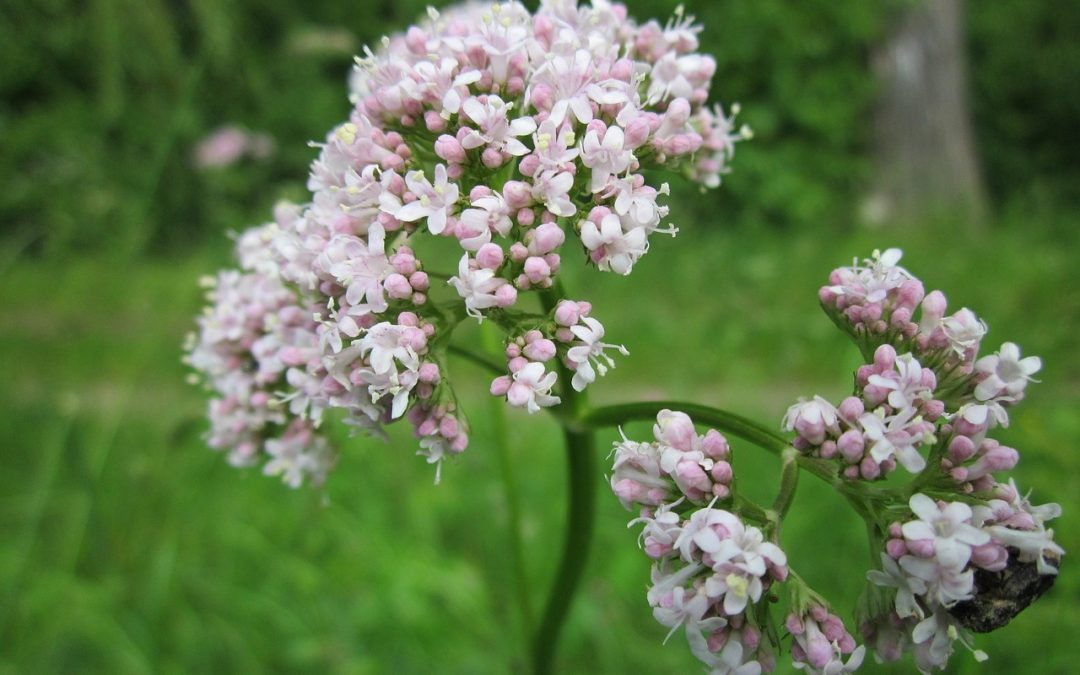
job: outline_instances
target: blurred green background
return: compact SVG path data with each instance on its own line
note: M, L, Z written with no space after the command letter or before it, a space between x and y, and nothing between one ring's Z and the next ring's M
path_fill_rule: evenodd
M506 503L496 459L486 376L462 363L454 374L473 426L474 445L434 485L405 428L394 429L389 445L336 433L346 450L326 489L293 491L252 471L234 471L202 442L204 395L186 384L179 348L203 300L195 279L229 262L228 232L265 220L278 198L304 199L306 168L316 152L305 145L346 116L345 79L353 52L420 15L424 2L147 0L13 0L0 7L0 454L0 673L186 673L190 672L497 673L523 671L525 651L507 542ZM567 265L568 288L585 288L612 337L633 353L590 391L597 402L663 396L727 407L775 424L797 395L843 395L858 356L817 309L816 290L830 269L876 247L901 246L909 269L988 321L990 346L1011 339L1045 360L1041 378L1000 438L1023 452L1016 480L1041 500L1064 504L1057 537L1069 552L1080 550L1075 518L1080 511L1080 359L1076 354L1080 309L1080 133L1080 5L1065 0L970 2L964 15L975 139L991 217L975 225L945 213L873 227L859 217L874 180L872 119L878 87L869 61L909 2L725 0L690 8L705 25L702 50L717 56L716 97L740 102L757 138L742 146L722 189L704 195L676 184L671 218L683 229L676 241L659 240L629 279ZM666 647L644 600L649 565L624 523L631 517L603 487L586 580L563 633L559 671L568 673L699 672L679 635ZM548 418L511 412L509 445L522 498L530 598L539 607L553 573L562 532L564 465L557 429ZM1049 595L1001 631L978 641L992 659L979 667L963 652L954 655L950 673L1074 673L1075 636L1080 630L1080 583L1069 558ZM839 499L805 480L783 542L806 578L847 609L860 589L865 553L861 530ZM193 167L197 142L225 123L268 134L278 147L271 157L206 171ZM773 460L738 444L736 469L751 491L767 497ZM675 2L629 1L637 18L669 17ZM867 671L908 673L908 663Z

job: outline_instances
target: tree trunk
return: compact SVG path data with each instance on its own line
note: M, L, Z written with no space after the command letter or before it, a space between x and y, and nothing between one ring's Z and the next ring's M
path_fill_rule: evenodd
M921 0L898 11L885 42L874 51L872 66L880 87L874 122L875 162L875 183L864 214L873 223L909 221L939 213L962 216L977 224L986 215L986 197L977 163L968 98L968 82L963 0Z

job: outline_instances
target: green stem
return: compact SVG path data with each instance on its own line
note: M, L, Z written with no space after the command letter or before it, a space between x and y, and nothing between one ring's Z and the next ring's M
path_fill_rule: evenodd
M505 366L501 366L493 360L485 356L478 354L459 346L451 344L447 348L447 352L471 362L498 376L507 374L507 370Z
M513 470L513 463L510 454L510 444L505 421L505 401L495 397L489 397L490 422L495 443L497 459L506 503L508 535L510 543L516 597L523 633L531 637L533 629L533 617L525 559L521 523L521 504L520 493ZM487 352L492 352L498 348L499 336L489 323L481 328L481 341ZM487 366L485 358L462 349L451 347L456 353L477 363Z
M794 448L789 446L782 453L782 463L780 488L772 508L776 512L779 522L783 520L791 506L797 489L799 473L800 473L798 461L799 453Z
M595 496L598 479L593 431L579 424L578 420L587 414L585 395L575 391L570 385L572 374L561 361L555 360L555 367L560 382L561 406L567 413L560 418L567 455L568 485L568 509L562 554L558 571L533 643L533 672L537 675L552 673L559 634L584 571L588 555L593 529ZM562 293L559 288L542 291L541 298L545 312L551 312Z

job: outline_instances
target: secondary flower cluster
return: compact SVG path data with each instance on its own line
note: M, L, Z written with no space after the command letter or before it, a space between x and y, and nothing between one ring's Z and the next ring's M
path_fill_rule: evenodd
M1021 358L1018 346L1006 342L996 354L977 358L986 326L966 307L945 318L946 299L939 290L925 295L922 283L897 264L902 253L892 248L858 265L833 271L820 295L824 308L837 323L855 338L870 362L856 371L856 392L836 406L819 396L792 405L783 421L783 429L796 432L795 448L815 456L838 461L845 478L871 480L883 477L899 464L912 473L922 472L930 461L938 464L967 492L992 488L991 472L1012 469L1018 458L1017 452L985 437L994 426L1008 426L1007 408L1022 400L1026 386L1042 365L1037 357ZM921 306L921 321L915 324L913 314Z
M1064 550L1053 541L1053 532L1045 527L1045 522L1061 514L1058 504L1035 506L1019 494L1014 482L996 485L987 497L973 503L937 500L919 492L910 498L910 520L890 524L881 569L867 573L871 583L896 593L889 603L889 595L863 614L862 630L883 660L897 660L906 650L914 653L917 666L924 673L946 666L956 640L973 650L967 628L983 633L1001 627L1048 588ZM973 649L977 661L987 658L984 653ZM1013 579L1006 588L1005 577Z
M978 357L986 326L966 307L947 317L945 296L938 290L925 295L921 282L898 265L902 252L892 248L859 264L833 271L819 298L830 318L854 338L869 362L856 371L855 393L835 406L818 395L790 407L781 426L796 433L793 445L805 454L837 463L838 474L853 481L880 479L900 465L917 476L907 505L884 504L867 515L883 539L882 569L869 572L872 585L861 613L861 629L881 660L894 660L910 650L921 672L945 667L956 639L972 650L968 627L983 633L1001 626L1045 590L1063 552L1044 523L1060 513L1058 505L1033 506L1019 494L1014 482L1000 483L994 474L1012 469L1020 459L1017 451L987 437L993 427L1009 425L1008 408L1023 399L1026 387L1042 364L1037 357L1022 358L1018 346L1007 342L995 354ZM848 491L859 496L866 489L853 484ZM1004 589L1006 571L1013 585Z
M519 309L521 294L541 290L556 305L562 247L571 239L597 268L627 275L647 250L653 232L675 233L659 200L668 188L647 183L644 172L648 168L679 170L706 186L716 186L744 131L735 131L731 115L705 105L716 62L697 52L700 27L680 10L668 24L632 22L623 6L605 1L579 7L573 0L545 0L534 16L517 2L434 11L404 34L383 39L381 51L360 58L350 84L353 109L348 119L329 132L309 175L310 202L277 207L273 221L239 237L240 274L248 286L272 289L273 298L235 298L220 288L192 346L191 362L217 396L210 409L213 445L229 450L237 463L253 463L269 455L294 485L306 475L321 480L328 465L298 458L330 456L316 431L325 409L343 409L348 422L371 431L403 416L412 422L423 453L432 463L466 448L469 433L446 375L445 356L453 328L466 318L492 319L508 336L509 375L492 383L493 392L532 412L560 401L552 392L559 374L543 365L556 356L574 373L568 386L581 390L612 366L604 334L585 302L561 304L539 329L536 316ZM216 325L250 322L251 340L218 337ZM285 320L276 317L285 305L295 308ZM453 241L449 256L435 238ZM232 359L222 368L211 353Z
M640 507L640 516L629 525L642 525L641 542L646 554L653 559L652 584L647 595L656 620L673 632L683 627L693 654L717 673L755 674L773 668L775 643L763 630L767 603L762 600L770 585L788 578L787 557L775 543L767 541L762 529L748 524L734 512L715 507L716 502L731 497L732 474L730 449L724 437L714 429L698 436L691 419L684 413L664 410L658 414L652 443L640 443L624 438L615 444L612 489L626 508Z

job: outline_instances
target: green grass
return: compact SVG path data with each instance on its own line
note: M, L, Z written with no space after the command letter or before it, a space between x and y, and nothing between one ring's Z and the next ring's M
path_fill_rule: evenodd
M517 613L505 508L483 374L461 362L452 373L471 419L474 443L436 485L404 428L395 429L389 445L332 430L345 449L325 491L292 490L253 471L237 471L202 444L204 394L184 383L179 347L201 302L195 279L224 260L224 242L215 251L184 259L134 262L9 260L0 277L0 347L4 372L0 420L0 516L6 539L0 558L0 673L313 672L366 673L498 673L523 671L526 645ZM901 245L909 269L988 320L991 345L1011 339L1044 358L1044 371L1002 439L1024 453L1015 476L1040 501L1061 501L1065 509L1057 535L1068 551L1080 550L1075 519L1080 510L1077 328L1080 324L1080 274L1075 270L1076 230L1066 226L1000 227L973 236L941 226L886 232L731 232L681 219L685 234L673 242L661 238L628 280L567 265L567 284L595 303L595 313L633 354L590 391L596 402L677 397L736 410L774 424L797 395L839 395L858 356L816 307L816 289L830 268L876 246ZM664 630L652 620L644 598L649 566L625 524L629 515L601 485L596 538L583 585L563 634L558 670L565 673L698 672L680 635L661 648ZM525 555L532 605L540 606L554 570L562 530L564 467L557 429L549 418L508 412L511 456L524 507ZM979 641L992 660L978 668L965 653L954 656L951 673L1072 672L1073 636L1080 628L1080 584L1067 556L1061 578L1049 595L1003 630ZM859 525L836 497L805 479L783 541L803 574L847 609L859 590L866 553ZM775 461L736 444L736 469L751 493L769 498ZM871 672L909 672L906 665ZM605 456L611 438L599 439Z

